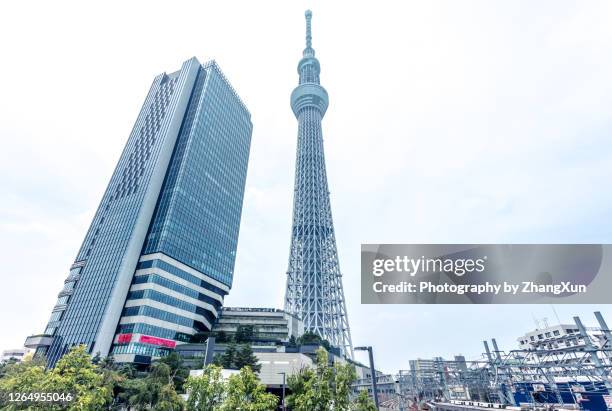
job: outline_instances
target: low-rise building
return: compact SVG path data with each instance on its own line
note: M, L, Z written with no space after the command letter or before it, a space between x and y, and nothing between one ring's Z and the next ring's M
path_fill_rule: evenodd
M23 360L23 359L30 351L29 349L25 348L19 348L17 349L12 349L4 350L1 355L0 358L0 362L5 362L10 360L14 360L19 362Z
M275 352L284 352L296 348L292 351L297 353L297 347L290 347L292 338L296 340L304 331L303 323L296 317L280 309L268 308L222 307L219 317L213 326L209 336L205 335L199 342L188 342L176 345L175 350L183 359L188 366L197 367L201 364L211 363L216 355L222 355L230 344L234 343L250 345L254 353Z
M297 338L304 333L304 327L303 322L296 317L282 310L273 308L222 307L220 317L214 325L212 331L217 337L218 343L222 342L219 336L224 334L229 338L235 338L242 331L246 328L250 328L252 334L248 336L253 345L275 345L279 343L287 343L292 336Z
M523 350L539 350L574 349L584 347L585 343L583 336L580 333L578 327L574 324L557 324L559 325L548 326L531 331L518 338L519 348ZM602 331L596 327L586 327L587 333L592 340L596 342L605 342L605 337Z

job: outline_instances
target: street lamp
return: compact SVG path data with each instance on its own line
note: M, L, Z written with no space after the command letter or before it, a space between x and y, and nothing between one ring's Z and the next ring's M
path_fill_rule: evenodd
M283 378L282 387L282 400L281 404L282 408L283 411L286 411L285 402L285 393L286 377L286 373L284 372L280 372L276 374L282 374Z
M368 351L369 357L370 367L372 379L372 387L374 400L376 409L379 410L379 405L377 389L376 375L376 371L374 365L373 352L371 346L361 346L359 347L355 347L354 350L361 351Z

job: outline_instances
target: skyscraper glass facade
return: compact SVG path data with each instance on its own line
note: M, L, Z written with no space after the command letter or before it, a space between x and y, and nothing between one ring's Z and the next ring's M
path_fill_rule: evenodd
M91 353L114 354L118 361L148 361L150 357L162 355L177 342L187 341L195 332L209 330L227 293L231 287L249 154L252 125L248 111L215 62L201 64L193 57L177 72L156 77L76 259L61 291L44 335L31 337L25 342L46 356L51 366L72 346L84 343Z
M232 98L234 91L226 85L226 81L219 70L207 70L202 68L194 90L194 101L189 108L162 191L156 213L145 243L144 254L163 252L231 287L239 225L244 187L244 181L249 153L249 143L244 136L245 122L244 107L240 101ZM227 135L242 137L228 139Z

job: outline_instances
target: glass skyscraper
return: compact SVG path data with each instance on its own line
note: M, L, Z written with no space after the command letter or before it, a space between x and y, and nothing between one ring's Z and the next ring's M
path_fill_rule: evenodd
M44 333L27 338L26 346L35 347L38 354L44 354L50 367L74 345L85 344L91 354L113 355L118 362L149 363L152 357L163 356L178 343L189 340L191 335L211 329L226 295L231 289L252 131L250 113L214 61L201 65L195 57L184 63L178 72L160 74L155 78L122 154L74 263L65 281Z

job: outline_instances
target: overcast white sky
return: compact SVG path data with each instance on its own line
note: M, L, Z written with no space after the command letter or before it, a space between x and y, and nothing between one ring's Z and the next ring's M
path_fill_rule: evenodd
M42 331L155 74L178 70L183 61L194 55L203 61L214 57L251 110L254 130L234 283L227 305L282 307L288 256L297 126L288 98L297 81L296 67L304 45L304 9L313 9L313 44L322 65L321 81L330 94L330 106L324 121L325 148L339 251L354 345L373 344L377 362L385 372L408 368L408 359L462 353L473 359L481 354L482 339L496 337L504 349L515 348L515 338L534 327L533 316L556 322L550 306L371 306L359 304L359 247L362 242L453 243L611 242L612 182L612 1L423 1L419 2L201 1L193 2L3 2L0 6L0 180L2 197L0 203L0 349L20 347L28 334ZM591 312L599 308L612 323L612 306L556 306L562 322L579 313L588 325L595 325Z

